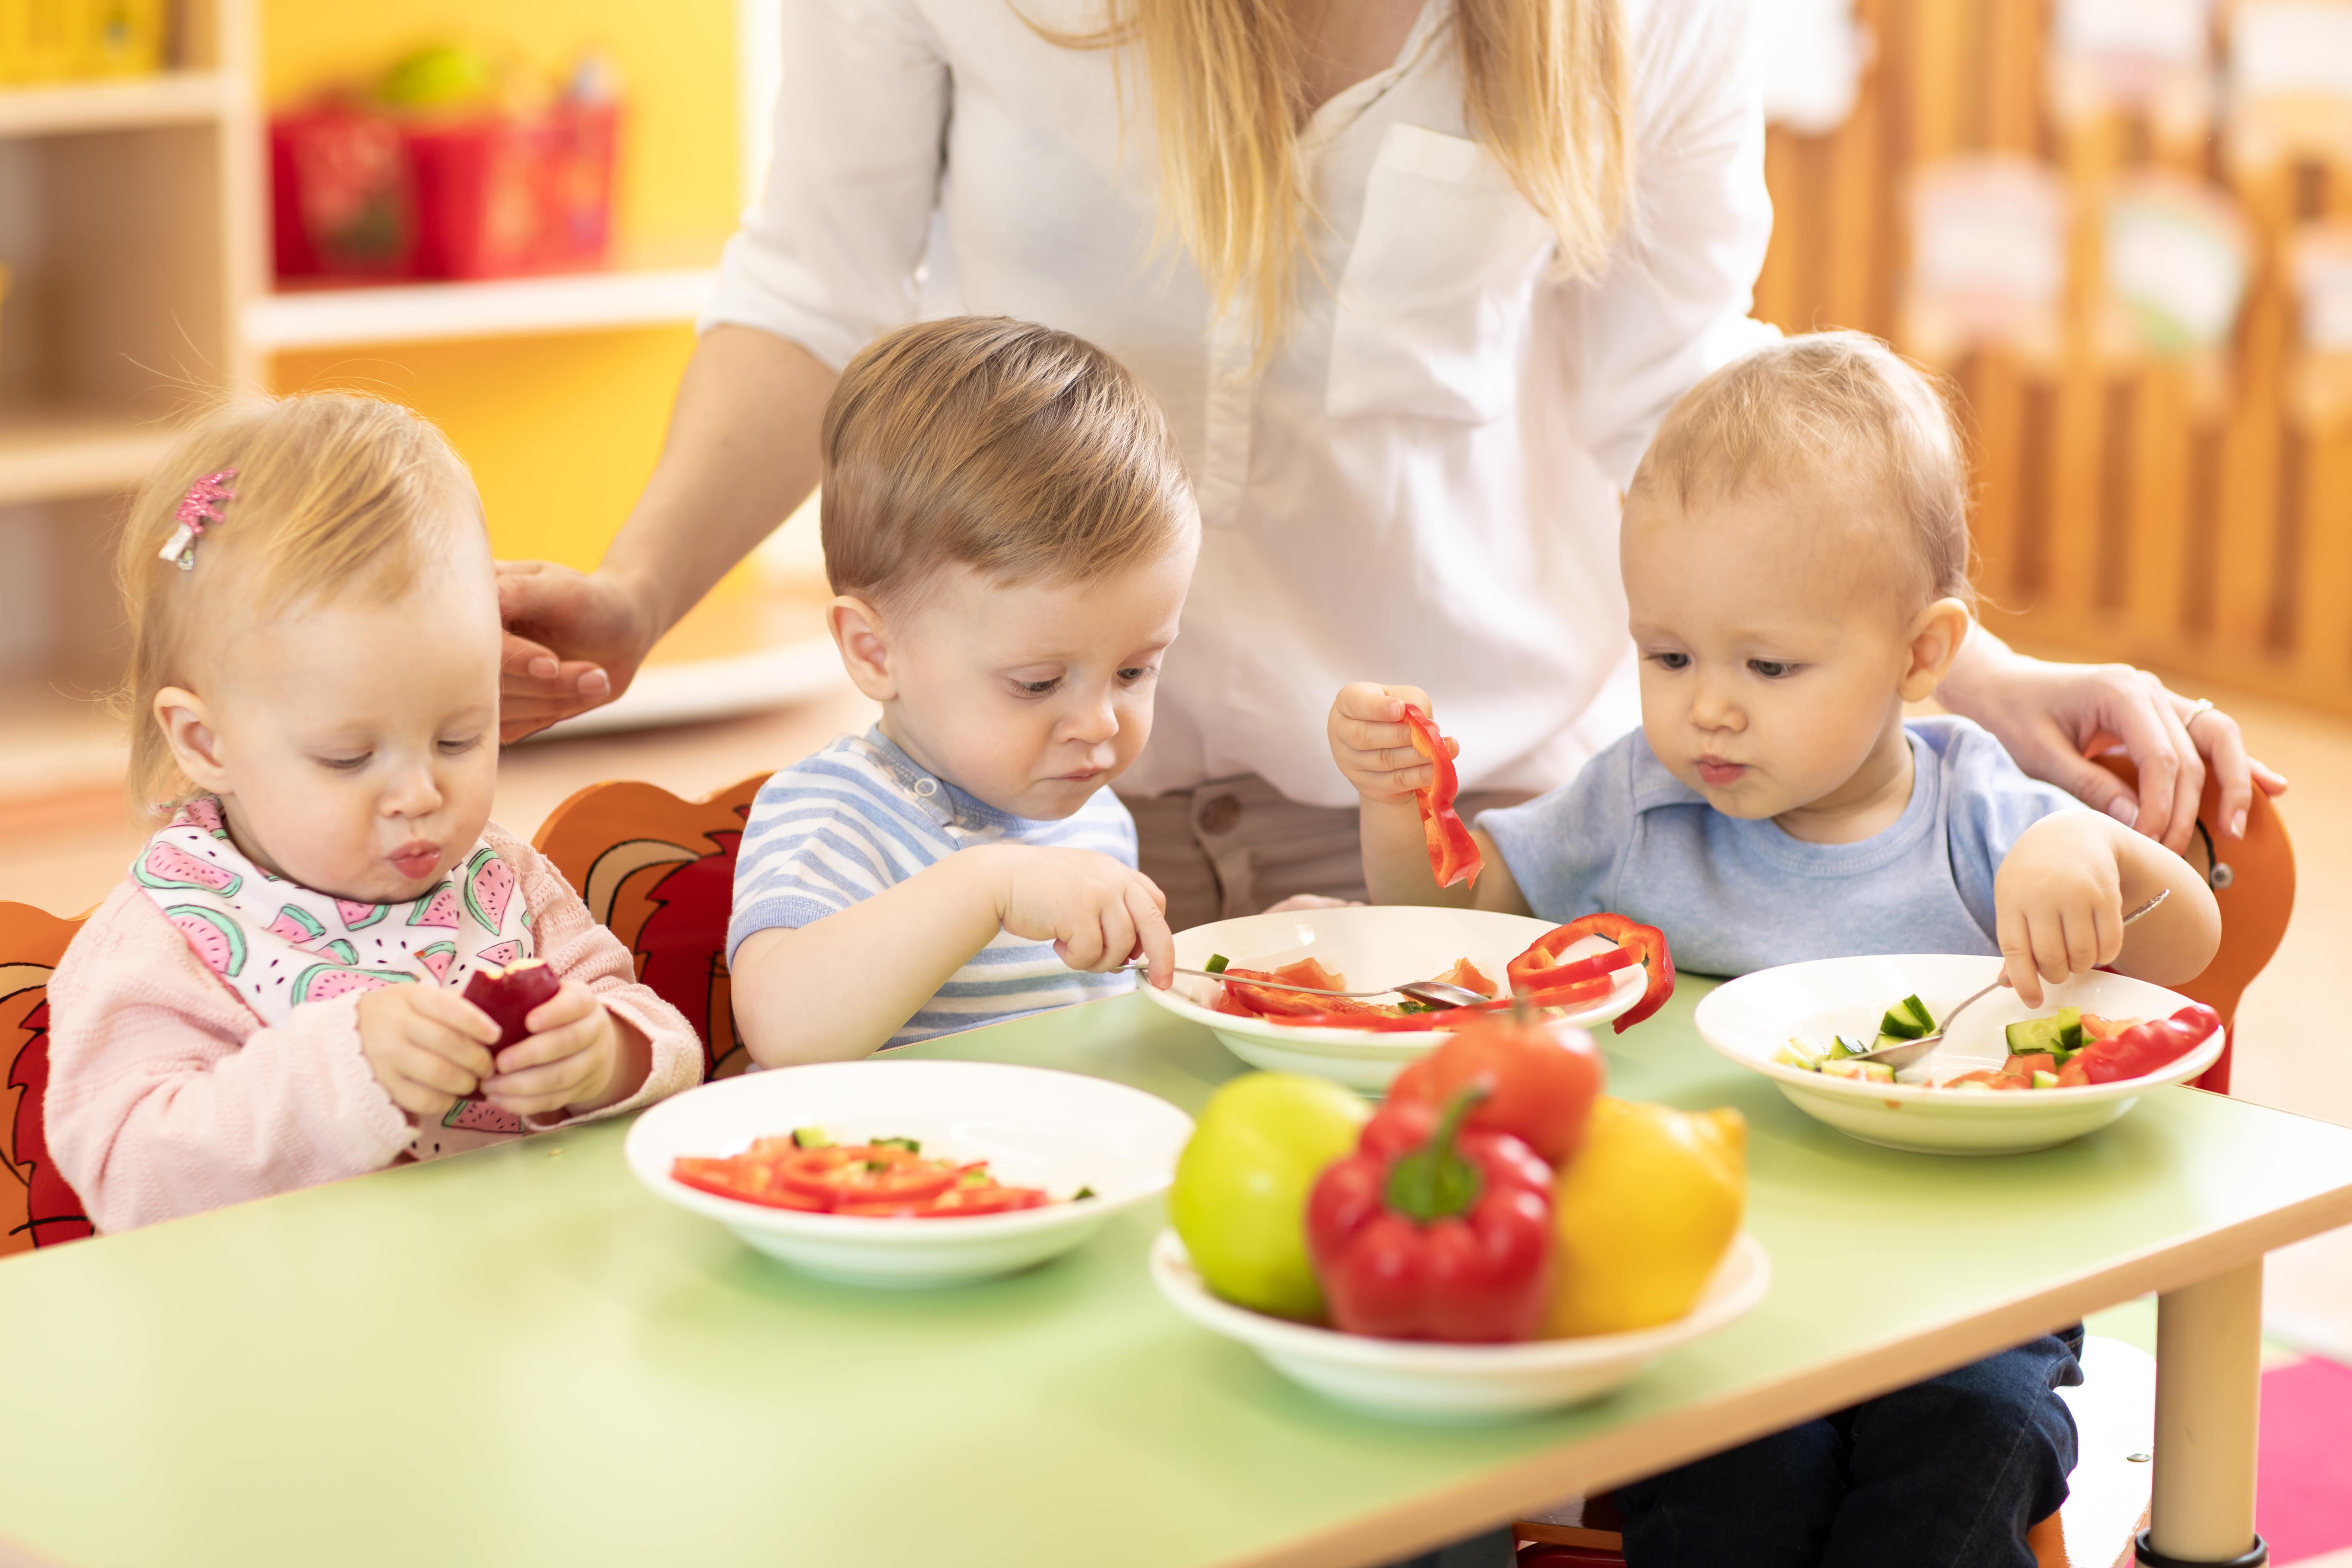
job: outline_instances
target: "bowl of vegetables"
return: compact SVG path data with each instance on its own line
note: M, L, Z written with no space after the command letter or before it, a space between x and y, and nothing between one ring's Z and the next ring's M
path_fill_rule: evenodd
M1875 955L1808 962L1759 971L1727 983L1700 1000L1694 1021L1706 1042L1724 1056L1771 1079L1798 1109L1863 1142L1909 1151L1949 1154L1999 1154L2046 1149L2097 1131L2126 1114L2148 1089L2194 1079L2218 1058L2225 1040L2216 1015L2174 992L2123 975L2094 972L2046 988L2042 1005L2030 1009L2009 989L1997 990L1957 1015L1945 1043L1921 1063L1896 1072L1853 1058L1929 1032L1958 1003L1999 977L2000 959L1968 955Z
M1257 1353L1279 1374L1353 1408L1411 1420L1475 1420L1527 1414L1595 1399L1628 1383L1672 1348L1720 1329L1760 1300L1770 1277L1763 1248L1741 1230L1746 1198L1745 1122L1736 1109L1688 1110L1602 1096L1605 1065L1588 1033L1531 1014L1486 1017L1453 1033L1399 1076L1379 1109L1329 1080L1280 1073L1247 1074L1223 1086L1204 1108L1168 1196L1169 1226L1151 1252L1150 1273L1163 1298L1183 1317Z
M914 1286L960 1283L1027 1268L1084 1244L1115 1214L1161 1193L1193 1128L1190 1117L1154 1095L1094 1077L1004 1064L883 1058L784 1068L719 1080L658 1104L636 1120L625 1144L631 1172L659 1198L720 1223L751 1246L814 1275L864 1285Z
M1559 1021L1579 1027L1647 1016L1672 990L1672 970L1660 940L1653 961L1643 928L1605 914L1564 927L1532 918L1474 910L1406 906L1349 906L1236 918L1192 928L1174 936L1177 964L1226 973L1224 982L1181 976L1167 990L1145 986L1145 994L1165 1009L1211 1028L1235 1056L1255 1067L1325 1078L1362 1092L1380 1093L1407 1066L1471 1019L1467 1013L1425 1010L1395 996L1338 1004L1251 984L1252 977L1282 979L1339 990L1360 990L1416 980L1444 979L1499 999L1521 990Z

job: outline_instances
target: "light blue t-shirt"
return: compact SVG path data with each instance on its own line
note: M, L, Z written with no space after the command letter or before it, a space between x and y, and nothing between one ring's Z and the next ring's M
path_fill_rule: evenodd
M1916 766L1912 795L1899 820L1864 842L1824 846L1793 838L1769 819L1739 819L1714 811L1698 793L1671 776L1637 730L1596 756L1570 783L1521 805L1482 813L1478 818L1537 916L1558 922L1608 910L1663 930L1679 968L1726 976L1810 959L1885 953L1997 954L1994 875L2020 835L2048 815L2080 804L2060 789L2026 778L1994 737L1967 720L1941 716L1906 722Z
M958 850L980 845L1007 843L1096 850L1133 868L1138 859L1136 829L1127 808L1109 789L1099 790L1072 816L1049 822L1004 814L921 768L877 728L861 736L845 736L766 782L754 802L739 847L728 948L730 964L740 943L759 930L805 927L914 876ZM1050 942L1024 941L1001 931L886 1043L893 1047L1131 989L1132 975L1073 972L1058 959Z

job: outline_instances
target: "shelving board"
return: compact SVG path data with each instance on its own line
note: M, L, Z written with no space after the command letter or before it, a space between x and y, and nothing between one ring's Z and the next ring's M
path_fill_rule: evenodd
M165 423L100 412L12 408L0 411L0 505L116 492L134 487L167 451L177 432Z
M208 121L222 117L233 99L229 79L213 70L169 71L148 77L79 81L0 89L0 138L39 136Z
M480 281L286 290L256 298L246 305L241 321L247 344L263 353L396 342L554 333L691 321L708 299L715 274L709 267L657 270L632 270Z

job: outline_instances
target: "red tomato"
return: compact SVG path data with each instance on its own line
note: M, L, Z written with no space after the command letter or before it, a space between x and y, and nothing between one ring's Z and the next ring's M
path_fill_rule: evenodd
M2034 1071L2055 1073L2058 1066L2054 1056L2049 1053L2030 1053L2010 1056L2001 1071L2007 1075L2024 1079L2030 1083Z
M995 1214L1044 1206L1051 1201L1047 1194L1040 1189L990 1184L983 1187L958 1187L940 1194L929 1208L919 1213L918 1218L941 1218Z
M747 1156L724 1158L679 1157L674 1161L671 1177L679 1183L710 1194L771 1207L821 1213L828 1206L823 1198L804 1195L781 1184L773 1163Z
M902 1148L885 1145L856 1145L799 1150L774 1162L778 1180L788 1189L819 1200L838 1211L849 1203L902 1203L926 1199L944 1191L958 1179L959 1170L947 1161L926 1161Z
M1434 977L1437 981L1468 989L1491 999L1496 995L1496 984L1482 973L1467 956L1457 960L1449 970Z
M1563 1166L1580 1147L1593 1100L1601 1091L1605 1075L1600 1056L1586 1031L1499 1013L1470 1024L1429 1054L1407 1067L1390 1088L1389 1103L1413 1102L1442 1109L1465 1084L1484 1080L1489 1094L1468 1112L1465 1127L1515 1135L1553 1166Z
M1281 966L1273 973L1273 977L1289 984L1336 992L1348 989L1344 975L1328 971L1317 959L1309 958Z

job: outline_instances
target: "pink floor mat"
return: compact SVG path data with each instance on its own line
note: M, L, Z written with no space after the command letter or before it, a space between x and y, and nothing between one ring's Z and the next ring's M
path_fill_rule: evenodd
M2267 1371L2262 1378L2256 1525L2270 1547L2272 1563L2283 1567L2352 1548L2352 1367L2314 1356Z

